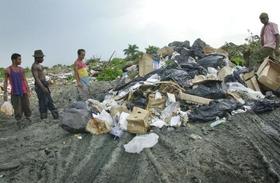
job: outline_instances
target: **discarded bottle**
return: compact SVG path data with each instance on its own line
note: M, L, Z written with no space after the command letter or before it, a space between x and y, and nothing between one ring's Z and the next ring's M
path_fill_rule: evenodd
M225 123L226 121L226 119L224 118L220 119L219 119L209 125L212 127L212 128L221 124L221 123Z

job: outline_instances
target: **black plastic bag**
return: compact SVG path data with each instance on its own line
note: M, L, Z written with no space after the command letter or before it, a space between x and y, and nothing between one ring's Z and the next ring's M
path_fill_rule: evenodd
M262 113L272 111L275 109L280 107L280 102L279 100L275 101L277 100L262 99L264 100L255 101L252 107L252 111L256 113Z
M214 55L209 55L204 57L200 59L196 62L205 68L207 69L208 67L212 67L216 69L221 68L225 66L226 66L225 56L216 54L212 54Z
M222 87L220 83L216 82L209 81L207 85L207 83L203 84L200 84L196 87L190 90L187 90L187 93L190 94L202 97L213 99L221 99L226 97L226 93L222 88Z
M201 39L197 39L197 41L196 39L191 48L191 50L193 55L191 56L195 57L193 58L198 57L199 59L205 56L203 49L208 45L203 41Z
M60 122L60 126L65 130L71 133L81 133L86 132L86 126L90 118L90 113L85 109L68 108L64 110L64 111L62 114L62 121Z
M226 115L234 110L238 109L240 106L240 105L237 101L230 99L224 99L220 100L217 100L210 102L210 104L206 106L197 106L192 109L189 115L189 118L191 122L205 122L212 121L216 120L216 117L220 117L221 118L226 116Z

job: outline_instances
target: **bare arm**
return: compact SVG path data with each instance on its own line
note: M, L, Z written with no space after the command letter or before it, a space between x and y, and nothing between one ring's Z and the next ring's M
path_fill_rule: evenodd
M76 65L76 61L74 64L74 75L78 86L80 86L80 78L78 72L78 67Z
M279 34L277 34L275 35L276 39L276 48L278 51L279 47Z
M30 94L30 89L25 75L25 72L23 72L23 79L26 85L28 94Z
M9 75L7 70L5 70L4 73L4 101L7 101L8 98L7 93L8 79Z

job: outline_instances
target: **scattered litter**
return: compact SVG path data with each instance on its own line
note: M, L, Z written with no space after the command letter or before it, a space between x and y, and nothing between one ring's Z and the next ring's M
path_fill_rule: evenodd
M167 125L164 121L158 118L154 118L153 120L152 118L152 122L150 126L156 126L154 127L162 128L162 127Z
M82 138L83 137L79 134L75 134L74 136L78 139L81 140Z
M119 120L120 128L123 130L127 131L127 123L128 125L127 119L129 115L128 113L122 112L120 115Z
M191 134L190 137L191 138L194 140L201 140L203 138L200 136L195 134Z
M5 115L9 116L12 116L14 114L14 110L12 105L9 101L5 101L2 105L1 108L1 113L2 111Z
M116 127L113 127L110 133L110 134L114 136L114 139L121 138L122 134L123 136L123 130L118 126L114 126Z
M178 127L182 125L181 124L180 116L173 116L170 121L170 126L174 126Z
M154 133L149 133L151 134L140 135L133 138L129 143L124 145L125 151L129 153L139 153L145 148L150 148L154 146L158 143L158 139L159 137L158 135Z
M214 122L211 123L210 126L211 127L213 128L214 127L226 122L226 118L221 118L223 119L218 119Z

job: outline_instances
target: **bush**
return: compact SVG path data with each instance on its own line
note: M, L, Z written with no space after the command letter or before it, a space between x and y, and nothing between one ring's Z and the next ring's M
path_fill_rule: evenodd
M110 62L109 62L104 65L104 69L98 74L97 79L97 80L102 81L100 80L107 81L113 80L115 79L123 74L123 68L126 66L127 62L123 59L119 58L115 58Z

